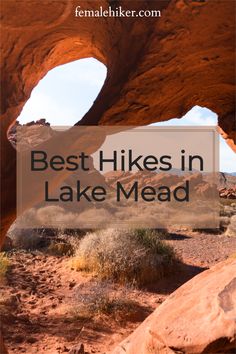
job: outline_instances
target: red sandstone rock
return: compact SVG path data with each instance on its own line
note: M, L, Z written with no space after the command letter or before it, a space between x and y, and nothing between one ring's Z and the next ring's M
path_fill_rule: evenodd
M3 342L3 338L1 332L0 333L0 353L3 354L8 354L8 352Z
M124 341L113 351L113 354L143 354L154 353L163 354L179 352L187 354L214 353L230 353L236 346L236 271L236 259L230 259L220 263L208 270L196 276L179 288L153 313Z
M30 135L29 137L35 145L39 143L38 139L39 139L38 135L41 136L42 132L36 127L41 126L50 126L50 122L46 122L46 119L42 118L36 121L32 121L28 123L22 125L17 121L11 126L8 132L8 138L10 142L11 142L13 146L16 146L17 132L18 134L18 140L20 136L20 130L22 126L33 127L27 131L28 135ZM28 139L26 139L27 143L28 144L29 144ZM25 131L24 133L24 137L26 137ZM48 128L47 133L50 131ZM45 140L47 140L46 137Z
M219 194L221 198L236 199L236 187L232 188L222 188L219 190Z

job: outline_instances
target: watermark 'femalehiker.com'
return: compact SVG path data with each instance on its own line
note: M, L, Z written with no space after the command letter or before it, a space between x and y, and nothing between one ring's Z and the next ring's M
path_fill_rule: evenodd
M101 6L97 9L83 9L78 5L75 9L75 17L142 17L154 17L158 18L161 17L161 11L159 10L128 10L124 9L123 10L121 6L115 8L115 9L109 6L109 7L105 9Z

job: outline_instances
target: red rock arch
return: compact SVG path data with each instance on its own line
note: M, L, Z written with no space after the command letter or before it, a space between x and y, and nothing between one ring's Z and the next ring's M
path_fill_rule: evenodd
M9 226L15 217L15 184L16 180L15 163L15 152L7 138L7 131L11 123L16 119L32 90L46 73L55 66L79 59L92 56L105 64L108 69L108 75L104 85L94 104L79 124L118 124L122 125L137 124L141 125L182 116L195 105L204 106L219 114L219 125L222 133L232 148L236 151L234 56L235 34L234 0L219 0L202 2L189 0L144 1L81 1L80 4L84 9L106 7L109 3L113 6L117 5L134 10L139 9L155 8L162 11L162 18L75 18L73 14L78 1L43 2L22 0L21 2L2 1L1 41L2 45L1 76L1 206L1 229L2 241Z

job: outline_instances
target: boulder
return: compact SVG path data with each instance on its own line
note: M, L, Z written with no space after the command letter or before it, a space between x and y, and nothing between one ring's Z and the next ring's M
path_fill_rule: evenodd
M126 339L111 353L113 354L163 354L178 353L193 354L207 353L211 354L216 353L233 353L236 346L236 258L230 258L229 259L216 265L210 269L203 272L193 278L178 289L161 305Z
M17 249L21 249L30 250L41 248L44 244L43 239L40 235L36 230L30 229L19 228L15 227L9 232L9 236L7 236L11 241L12 247Z

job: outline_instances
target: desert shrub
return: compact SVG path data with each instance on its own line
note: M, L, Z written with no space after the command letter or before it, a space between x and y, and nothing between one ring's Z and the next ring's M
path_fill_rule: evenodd
M78 247L80 241L85 234L84 230L80 230L76 229L75 230L67 229L57 229L55 233L53 238L50 242L49 246L47 247L47 251L52 254L58 256L70 256L74 255L75 252Z
M57 242L55 241L51 243L48 248L49 253L50 253L57 256L70 256L74 254L74 250L73 246L69 243L63 242Z
M73 233L71 232L67 234L67 230L61 230L60 234L59 232L57 238L62 242L69 244L73 250L73 254L77 248L80 242L83 237L86 233L82 234L82 233L76 231Z
M9 259L5 254L4 252L0 252L0 281L4 278L8 269L10 265L10 263Z
M81 241L73 259L73 267L79 270L90 271L94 272L102 278L109 279L123 283L131 283L139 285L147 284L158 279L171 270L176 258L172 247L162 241L158 231L148 229L128 230L109 229L87 234Z
M18 249L22 249L29 250L36 249L40 247L42 242L42 238L37 231L31 229L27 229L15 228L10 231L8 235L12 240L13 247Z
M112 283L108 281L90 281L79 285L76 289L72 306L70 312L73 317L84 318L90 318L99 315L108 315L116 318L117 319L129 319L135 317L136 313L140 310L138 304L134 301L129 298L128 293L128 288L122 288L118 293L117 290Z

